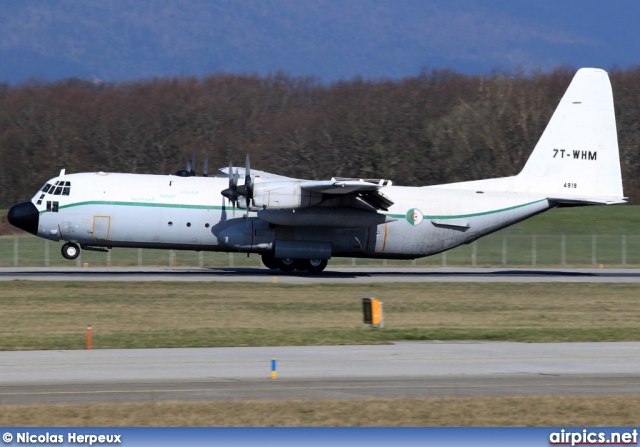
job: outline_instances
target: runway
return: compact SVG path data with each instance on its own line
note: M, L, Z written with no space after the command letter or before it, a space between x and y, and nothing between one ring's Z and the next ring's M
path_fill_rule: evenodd
M640 269L605 269L587 268L575 269L553 268L414 268L407 269L393 268L329 268L319 275L292 272L288 274L275 270L252 268L117 268L0 268L0 280L95 281L211 281L295 284L311 284L328 282L344 284L403 282L509 282L528 283L533 282L640 283Z
M173 400L346 399L417 397L470 397L475 396L640 394L640 343L549 343L473 342L402 342L391 345L363 346L158 349L146 350L41 351L0 352L0 404L104 402L155 402ZM271 379L271 358L277 358L277 379Z

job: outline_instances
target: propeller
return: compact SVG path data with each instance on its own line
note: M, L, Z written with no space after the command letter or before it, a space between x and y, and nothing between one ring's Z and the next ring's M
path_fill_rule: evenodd
M238 186L238 182L239 174L237 169L234 170L231 162L230 161L229 172L229 187L220 193L227 198L233 204L234 208L239 196Z
M238 193L243 196L247 198L247 205L253 197L254 185L250 172L250 157L247 153L246 159L245 180L244 185L238 187Z
M229 166L229 187L221 192L222 195L228 198L233 205L234 209L240 197L244 197L246 200L246 208L250 207L254 192L254 183L250 171L250 158L247 153L246 161L245 180L243 185L238 186L239 175L238 168L234 169L231 162Z
M196 154L194 151L192 158L187 160L186 169L180 170L176 172L176 175L182 177L189 177L197 175L195 170L196 162ZM205 155L204 168L203 173L203 177L208 177L208 157L209 156Z

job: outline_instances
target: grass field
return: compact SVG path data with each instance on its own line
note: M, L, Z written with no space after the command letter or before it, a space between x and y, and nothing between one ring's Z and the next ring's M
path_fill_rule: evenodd
M608 267L640 266L640 206L617 206L613 207L593 207L556 209L483 238L472 244L459 247L442 254L410 261L392 261L349 258L332 258L329 266L383 266L409 268L416 266L431 267L445 265L456 266L596 266L603 264ZM65 260L60 254L61 244L30 236L8 236L0 236L0 267L18 266L29 267L55 266L80 267L86 263L91 267L120 266L164 266L255 267L262 266L259 256L253 255L201 252L115 248L107 254L84 251L76 261Z
M120 348L372 344L401 340L510 340L535 342L640 340L640 286L635 284L460 284L418 283L354 285L297 285L228 283L106 282L47 282L14 281L0 283L0 350L40 349L83 349L85 342L85 331L88 324L93 325L93 345L95 349ZM371 293L385 303L385 329L372 329L362 324L361 297Z
M297 285L225 283L112 283L11 281L0 283L0 349L84 349L87 324L93 324L93 349L201 346L242 346L383 343L395 340L441 339L485 339L531 341L559 341L640 340L640 286L632 284L443 284ZM0 405L0 426L431 426L464 426L635 425L640 415L640 398L633 396L569 397L539 396L535 397L483 398L381 399L346 401L175 402L163 403L47 405ZM373 329L361 324L361 296L372 293L384 301L386 328Z
M562 426L636 426L640 416L640 397L633 396L570 397L566 396L533 396L535 397L392 399L302 401L182 402L128 404L78 404L72 405L0 406L0 426Z

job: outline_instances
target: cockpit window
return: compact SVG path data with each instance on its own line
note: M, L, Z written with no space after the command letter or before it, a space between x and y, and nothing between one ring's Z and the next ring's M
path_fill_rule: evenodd
M42 187L41 191L45 193L47 193L52 187L52 185L48 183L47 183Z
M67 196L70 195L70 189L71 185L69 181L60 181L55 183L55 190L53 190L53 186L51 191L50 192L51 194L56 195L63 195Z

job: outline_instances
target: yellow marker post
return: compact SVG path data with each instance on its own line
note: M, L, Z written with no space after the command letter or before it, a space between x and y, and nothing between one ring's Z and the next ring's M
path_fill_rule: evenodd
M272 279L272 283L275 284L277 284L278 280L278 279L277 277L273 277Z
M376 328L380 328L384 327L383 303L377 299L373 297L366 297L362 299L363 309L363 319L365 324L369 324Z

